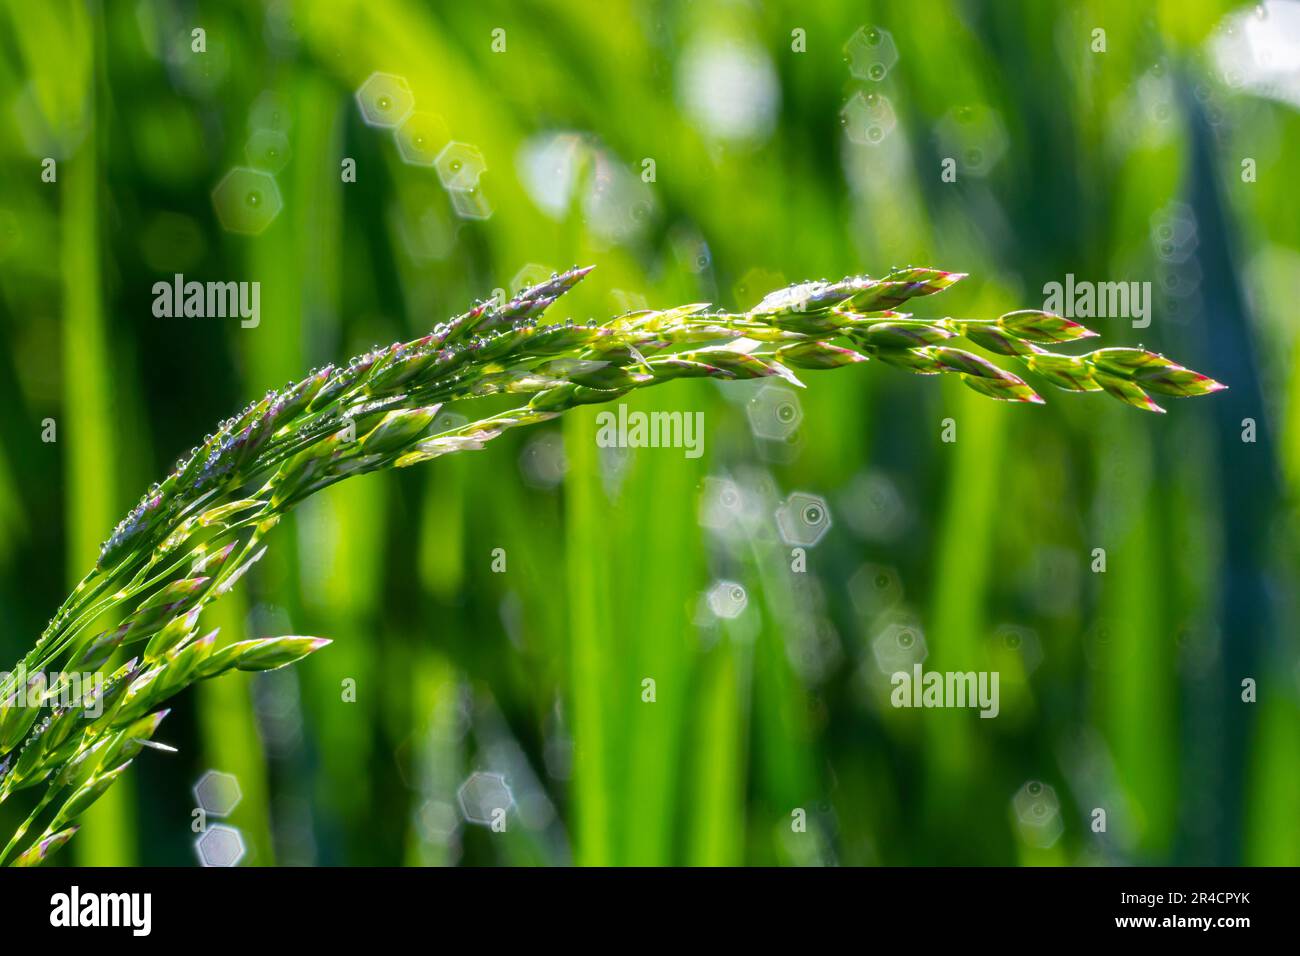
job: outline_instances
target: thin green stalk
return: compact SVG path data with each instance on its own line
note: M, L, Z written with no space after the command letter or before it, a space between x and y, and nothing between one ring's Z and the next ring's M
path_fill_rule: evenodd
M609 569L602 558L604 490L600 485L593 415L574 415L566 422L566 455L570 465L569 497L566 503L566 571L568 584L572 705L572 724L576 747L574 773L575 802L578 806L575 859L582 865L608 865L612 863L613 817L610 794L615 784L610 767L609 661L604 652L606 644L605 623L611 619Z

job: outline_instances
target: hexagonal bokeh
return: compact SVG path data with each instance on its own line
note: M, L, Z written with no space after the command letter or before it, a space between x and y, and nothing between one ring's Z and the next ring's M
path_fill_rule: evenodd
M401 159L410 165L434 166L440 151L448 144L450 137L447 127L441 116L427 112L412 112L393 132Z
M1175 297L1187 297L1198 290L1203 279L1203 272L1199 259L1190 258L1183 262L1171 262L1160 271L1159 285L1169 295Z
M519 458L520 471L526 484L542 490L549 490L558 486L563 480L568 468L563 439L559 433L549 432L532 436L521 451Z
M756 450L759 459L763 462L770 465L789 465L796 461L802 453L805 444L803 436L798 432L786 439L778 441L765 440L759 443Z
M486 162L480 151L472 145L454 141L446 144L437 155L435 163L439 177L444 187L449 190L470 190L477 186L480 176L486 169Z
M756 437L771 441L786 441L797 431L802 420L802 409L797 395L793 389L776 385L764 385L755 394L748 404L746 409L752 431Z
M269 129L258 129L251 133L245 147L245 153L250 165L271 173L276 173L282 170L287 163L290 155L290 146L288 137L284 133Z
M904 529L907 522L907 511L896 483L885 472L869 471L857 475L837 500L839 512L856 533L871 541L889 542L898 537Z
M269 130L286 133L290 130L292 124L287 102L281 95L271 90L267 90L258 96L249 111L248 128L250 132L258 130Z
M585 223L595 236L606 242L623 243L642 233L658 215L658 206L653 188L635 174L627 163L602 148L590 152L590 177L584 177L579 191L581 212Z
M704 481L704 488L700 499L699 518L701 526L723 534L735 533L743 530L752 518L752 512L743 490L735 481L726 478L708 477Z
M1163 64L1158 63L1138 78L1136 87L1137 105L1143 117L1150 123L1167 127L1179 112L1176 104L1177 94L1169 72L1163 68ZM1216 112L1212 106L1206 109L1206 117L1213 125L1217 125L1210 116L1210 112Z
M778 507L775 516L778 529L783 541L790 546L813 547L819 542L832 525L830 511L825 499L820 496L803 492L794 492Z
M911 622L903 621L896 621L883 628L872 641L872 653L881 672L888 676L901 671L909 671L915 664L923 662L929 654L924 636L919 626Z
M1042 662L1043 657L1042 646L1036 631L1026 627L1010 624L1002 624L994 631L993 639L998 649L1008 651L1018 656L1026 674L1033 673Z
M711 612L717 617L723 619L734 619L742 613L747 605L747 595L744 587L734 581L719 581L710 588L706 599Z
M651 193L647 198L643 198L631 200L626 206L626 214L628 222L627 228L619 228L616 217L612 216L607 217L611 220L607 231L613 237L630 233L641 232L657 215L657 206ZM635 185L641 185L638 181Z
M527 263L515 274L510 283L510 290L512 294L516 294L525 289L549 280L556 272L540 264L532 263Z
M463 815L468 822L483 825L493 824L493 815L498 809L507 813L514 804L514 799L510 789L502 775L489 772L475 772L468 777L458 790L458 800Z
M1051 847L1064 832L1064 824L1061 817L1059 801L1052 787L1040 781L1032 780L1025 783L1015 795L1012 802L1020 835L1027 844L1040 848Z
M1199 244L1198 230L1195 215L1190 206L1183 203L1173 202L1159 209L1150 219L1152 243L1158 256L1164 261L1179 264L1187 262L1195 253Z
M455 189L447 191L458 218L476 220L485 220L491 217L493 211L493 207L480 187L470 189Z
M247 167L234 167L215 187L212 194L214 208L223 228L231 232L254 236L263 232L281 211L282 201L276 181L270 173Z
M1059 802L1052 787L1037 780L1032 780L1025 783L1013 797L1013 805L1018 821L1031 823L1042 819L1059 809Z
M193 792L198 805L209 815L221 817L228 816L240 802L242 795L237 778L232 774L211 770L205 773L194 786Z
M418 809L416 823L422 837L429 842L446 843L454 836L460 824L460 819L455 808L450 804L441 800L429 799Z
M878 92L866 93L858 90L841 109L841 121L848 139L856 144L874 146L882 142L897 126L897 116L888 98Z
M232 867L238 864L245 854L246 850L241 833L235 828L219 824L210 827L197 838L195 846L201 865L208 867Z
M850 578L847 584L851 601L858 613L872 620L899 605L903 598L903 588L897 571L891 567L869 563L861 566Z
M886 30L873 26L865 26L859 28L844 46L845 57L848 61L850 71L856 78L878 82L884 79L888 72L898 60L898 51L892 35Z
M355 93L364 122L374 127L391 128L397 127L414 109L414 95L405 79L399 75L377 72L370 75Z
M1000 115L994 109L981 105L951 108L936 125L935 130L942 157L956 159L959 169L968 174L980 177L987 175L1006 152L1008 145L1008 137Z

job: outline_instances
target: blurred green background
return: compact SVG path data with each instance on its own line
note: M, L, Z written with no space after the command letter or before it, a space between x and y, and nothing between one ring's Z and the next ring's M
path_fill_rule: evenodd
M972 274L916 313L986 316L1043 304L1043 283L1076 279L1151 282L1151 326L1093 319L1108 344L1144 344L1230 384L1232 390L1149 416L1102 398L1051 392L1046 408L998 405L959 387L875 365L807 378L806 392L691 381L636 395L633 408L705 412L705 454L596 448L594 408L423 468L349 481L309 502L272 535L270 553L212 619L230 638L316 633L336 643L295 669L212 681L182 696L159 734L180 753L150 755L93 810L63 862L194 864L193 787L210 768L236 776L243 799L223 823L239 830L247 864L1300 864L1300 692L1296 609L1300 419L1295 303L1300 300L1300 2L788 2L212 2L5 0L0 30L0 653L16 662L138 494L227 413L316 365L423 331L473 302L577 263L600 267L552 317L705 301L742 309L785 282L923 264ZM926 669L999 671L1002 713L891 708L887 672L924 654ZM178 272L188 279L261 282L261 321L154 317L152 285ZM829 528L795 499L793 530L775 517L793 492L822 498ZM474 820L507 807L504 833Z

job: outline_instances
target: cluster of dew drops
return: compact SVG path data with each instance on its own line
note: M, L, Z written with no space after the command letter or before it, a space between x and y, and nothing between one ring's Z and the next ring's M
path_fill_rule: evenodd
M189 455L178 459L168 480L173 481L186 471L200 454L208 456L198 477L195 490L201 490L225 475L231 468L232 460L229 454L241 442L241 436L234 434L235 427L264 403L267 415L274 413L277 400L285 397L300 384L291 381L281 390L269 389L261 401L250 402L241 411L225 420L216 432L206 435L201 445L191 448ZM164 485L155 482L126 517L119 522L100 550L99 565L131 539L145 526L146 519L164 504ZM307 381L319 375L354 375L368 368L387 352L401 348L402 343L395 342L386 349L374 344L369 351L352 357L345 368L339 369L331 365L313 368L303 381ZM424 348L413 348L403 357L411 359L431 349L453 329L456 319L438 323L424 341ZM497 312L542 298L539 290L562 277L560 273L553 272L549 281L523 290ZM449 357L482 348L494 335L474 337L449 349ZM477 318L488 313L496 299L479 300L467 315ZM560 325L539 326L535 318L531 318L513 328L553 329ZM576 322L569 317L562 327L573 328Z

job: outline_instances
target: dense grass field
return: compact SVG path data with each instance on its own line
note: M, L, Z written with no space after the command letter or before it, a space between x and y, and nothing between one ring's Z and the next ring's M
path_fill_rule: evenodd
M790 282L926 266L970 274L940 297L902 307L937 320L1046 308L1085 322L1111 344L1164 352L1230 387L1152 415L1104 397L1051 392L1044 406L990 402L951 377L920 378L878 361L786 381L685 379L627 395L623 415L666 413L700 432L672 447L607 447L599 405L504 435L481 450L344 482L307 501L271 533L267 555L202 620L233 640L315 634L334 642L291 669L229 675L183 692L156 736L178 752L146 751L91 810L62 861L86 864L674 864L887 865L1300 864L1300 512L1300 193L1300 3L1154 2L605 2L44 2L0 6L0 665L21 659L130 507L229 414L314 368L399 339L578 264L597 267L547 318L603 321L627 311L705 302L738 313ZM896 706L892 673L925 671L998 673L998 710ZM241 283L244 311L162 307L159 286ZM0 805L0 834L13 832L28 808ZM440 411L445 428L471 413L453 402Z

